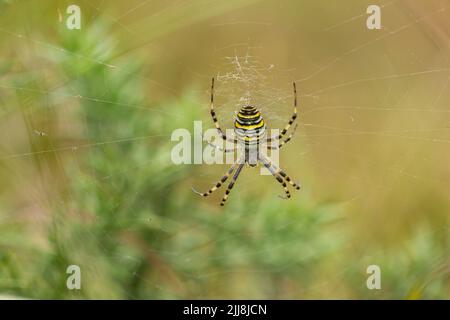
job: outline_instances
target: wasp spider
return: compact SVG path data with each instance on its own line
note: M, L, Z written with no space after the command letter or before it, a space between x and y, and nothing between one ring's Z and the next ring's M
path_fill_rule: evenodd
M283 187L285 194L285 198L290 198L290 193L287 187L287 182L299 191L300 185L296 183L280 168L275 165L266 155L261 152L261 144L267 144L267 149L278 149L291 140L297 126L295 126L292 132L287 138L283 140L289 129L297 118L297 95L295 82L293 83L294 95L294 111L288 123L280 133L279 135L266 138L266 125L259 111L256 107L248 105L242 107L237 114L235 119L234 126L235 138L227 137L219 125L214 108L214 78L212 78L211 92L210 113L216 128L223 139L234 144L233 149L223 149L217 146L214 147L224 152L230 152L235 150L238 144L244 147L244 151L241 157L233 164L222 178L210 189L206 192L202 193L192 189L195 193L201 196L206 197L222 186L230 176L234 173L233 177L226 190L220 205L224 205L244 165L247 164L253 167L261 162ZM278 144L275 146L269 144L274 141Z

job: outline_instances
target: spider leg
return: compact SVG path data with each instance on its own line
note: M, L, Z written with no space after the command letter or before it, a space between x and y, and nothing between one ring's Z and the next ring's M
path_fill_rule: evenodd
M213 120L215 126L223 140L226 140L235 144L237 144L237 139L228 138L221 128L217 119L214 107L214 77L212 78L211 91L210 109L210 113Z
M290 119L288 123L281 132L278 136L273 137L269 137L267 140L267 142L271 142L273 140L280 140L287 132L296 119L297 117L297 95L296 84L297 83L293 82L294 96L294 110L293 114Z
M235 148L231 148L229 149L225 148L225 149L212 143L208 141L208 145L209 145L214 148L222 152L226 153L231 152L235 150Z
M287 139L279 141L279 142L278 146L267 146L267 148L271 150L274 149L279 149L288 142L290 141L294 134L298 125L297 123L294 127L293 131L291 133L288 137Z
M262 161L264 165L276 179L283 187L286 195L285 197L281 196L278 197L285 199L286 199L291 197L290 193L287 187L286 183L281 176L277 173L275 168L273 167L271 163L266 160L268 159L263 158Z
M233 187L244 165L244 163L241 163L237 169L233 177L231 182L229 184L220 204L222 206L224 206L225 203L231 190Z
M290 184L295 188L299 191L301 187L299 183L295 183L282 169L273 164L271 160L267 157L263 155L261 155L262 161L264 162L268 162L270 165L275 171L278 174L282 177Z
M222 186L222 185L229 177L231 175L238 164L239 163L234 163L236 164L233 164L222 178L211 188L206 192L203 193L199 192L192 187L192 191L197 194L201 196L206 197L210 195L213 192Z

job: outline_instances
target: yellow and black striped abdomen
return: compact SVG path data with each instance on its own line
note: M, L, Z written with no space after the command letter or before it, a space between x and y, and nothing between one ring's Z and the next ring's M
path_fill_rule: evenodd
M258 144L260 140L264 137L266 128L265 123L259 111L255 107L251 106L243 106L237 114L235 122L235 131L238 139L243 142L247 145L251 145Z

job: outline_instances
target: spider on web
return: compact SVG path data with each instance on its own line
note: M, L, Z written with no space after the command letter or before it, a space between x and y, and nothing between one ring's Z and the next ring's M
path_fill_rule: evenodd
M212 78L211 90L210 113L216 128L223 140L233 143L233 148L225 149L212 145L217 149L226 153L234 151L239 147L243 147L244 151L238 159L215 185L207 191L202 193L192 188L193 192L201 196L206 197L222 186L234 172L232 179L227 188L220 204L223 207L244 165L247 164L252 167L256 167L258 163L262 163L283 187L285 194L285 198L290 198L291 194L287 187L287 182L299 191L300 185L296 183L280 168L276 166L270 158L261 152L261 148L265 143L268 149L278 149L290 141L297 127L296 123L290 135L285 140L283 138L297 118L297 94L295 81L293 84L294 96L294 111L288 123L278 136L271 137L266 137L266 125L260 112L255 106L249 105L242 106L236 115L234 125L234 137L228 137L221 128L217 119L214 107L214 78ZM278 142L277 146L270 145L271 142Z

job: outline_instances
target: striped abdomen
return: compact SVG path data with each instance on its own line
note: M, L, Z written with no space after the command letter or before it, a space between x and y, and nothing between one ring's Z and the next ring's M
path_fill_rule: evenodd
M237 114L235 122L235 130L237 139L249 146L259 144L259 142L264 136L266 127L264 121L259 112L255 107L251 106L243 106Z

